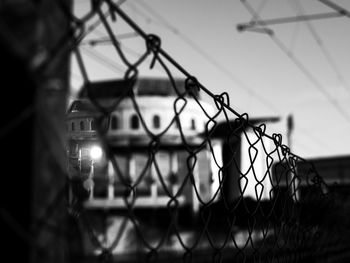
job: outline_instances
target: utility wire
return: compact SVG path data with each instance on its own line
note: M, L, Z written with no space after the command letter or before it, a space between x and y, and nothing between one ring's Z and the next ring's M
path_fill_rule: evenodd
M111 42L110 38L107 36L103 36L99 38L90 39L85 41L82 41L80 45L90 45L92 46L104 44L110 44ZM117 35L116 37L118 40L122 39L131 38L136 36L138 35L134 32L129 32L131 33L126 33Z
M300 13L296 16L283 18L279 18L267 20L262 20L257 17L260 15L253 15L251 21L245 24L239 24L238 26L239 30L245 30L252 29L256 27L277 24L305 21L308 28L316 42L320 48L330 66L336 74L338 80L344 87L349 92L349 86L340 72L334 60L324 45L323 41L310 21L317 19L329 18L345 16L349 16L349 12L343 8L339 6L334 4L327 0L318 0L328 6L336 10L336 13L326 13L330 15L323 14L307 15L303 14L305 13L300 1L294 1L299 6L294 8L300 10L296 11ZM261 4L257 9L257 10L261 10ZM259 14L259 11L255 11L255 14Z
M128 33L121 35L120 34L116 35L115 36L118 42L118 45L124 50L135 57L136 58L138 58L142 56L143 55L136 51L131 48L126 46L121 42L118 40L125 38L125 37L128 38L127 35L132 36L138 35L137 32L132 32L134 33ZM101 45L101 43L104 44L112 45L113 44L109 37L109 36L105 36L104 33L97 29L93 32L93 33L102 39L106 40L105 41L97 42L85 42L92 46Z
M107 41L95 42L85 41L82 43L88 44L92 46L101 45L101 43L104 44L111 45L113 44L112 41L107 39L108 37L109 36L105 36L104 33L97 29L96 29L92 32L98 37L100 37L100 39L104 39ZM119 40L121 35L116 35L116 40L117 38L118 43L123 50L137 59L141 57L142 55L142 54L129 47L118 41ZM151 58L147 56L146 60L150 62L151 62ZM132 35L137 35L137 32L133 32L135 33L126 33ZM156 68L154 69L159 71L159 68L155 67ZM124 35L122 35L122 38L124 38Z
M119 72L123 73L125 72L125 68L121 65L112 60L108 57L92 49L87 48L83 46L82 49L86 55L87 55L92 58L96 61L105 66L114 72L116 70Z
M330 12L331 13L327 13L308 15L303 15L290 17L280 18L271 19L263 20L261 19L249 22L249 23L238 24L237 29L243 31L241 30L246 30L252 28L256 28L256 27L273 25L289 23L294 22L298 22L312 20L318 20L328 18L333 18L340 17L344 16L344 15L340 13ZM242 2L246 2L245 0Z
M124 11L120 9L117 5L111 4L111 8L131 27L143 38L146 40L148 39L149 35L145 33L145 31L132 20ZM192 74L191 74L173 58L164 50L160 46L157 49L157 56L161 56L165 59L180 72L186 77L190 79L194 78ZM218 96L213 93L207 88L203 85L196 79L196 85L198 88L216 101L218 100ZM224 108L229 112L230 112L236 116L242 118L248 114L240 114L230 106L227 102L220 100L220 105ZM289 156L297 158L302 161L306 161L305 159L289 151ZM277 138L266 133L263 133L263 136L273 141ZM245 122L248 126L254 128L258 128L249 121L249 119L246 119Z
M266 28L262 28L262 32L265 33L269 34L273 39L280 49L282 49L284 53L286 53L288 57L290 57L293 61L303 73L307 75L307 76L313 83L317 87L321 87L321 89L323 89L321 84L309 73L301 62L297 60L293 53L278 39L274 35L270 34L272 31L265 27ZM304 135L305 135L314 141L325 146L324 141L319 140L319 139L314 136L310 135L305 129L300 129L302 130ZM253 19L258 19L262 21L263 20L259 19L259 14L255 11L252 15ZM339 108L339 105L337 104L336 108ZM336 102L332 102L332 104L336 104ZM342 113L343 111L344 110L340 109ZM326 96L329 97L328 93ZM246 29L249 30L250 32L250 29ZM329 149L328 145L327 148Z
M327 48L325 46L323 41L313 25L310 21L305 22L311 34L320 48L325 58L332 69L335 73L339 83L341 83L345 89L349 92L350 90L349 86L345 81L345 80L343 76L340 72L335 62ZM305 11L300 1L295 1L295 3L299 6L295 7L298 8L297 12L301 13L299 14L305 13Z
M304 135L307 137L308 137L315 142L316 142L316 145L322 146L323 151L324 150L328 150L330 153L332 148L333 151L335 150L334 147L332 147L332 145L327 144L326 145L325 140L320 139L313 135L312 135L306 130L302 128L299 128L299 129L303 134Z
M180 36L183 36L178 30L171 25L165 20L163 24L167 25L168 29L175 33L176 34ZM96 29L92 32L97 33L99 33L100 36L102 33L102 31L100 34L98 29ZM151 19L148 17L147 18L143 12L142 15L143 16L147 19ZM135 32L141 35L142 36L143 36L142 33L138 32L136 29ZM171 58L170 61L171 62L172 62ZM264 6L262 5L261 5L262 7ZM264 5L266 2L265 0L265 2ZM186 75L185 72L184 74ZM129 1L128 3L130 3ZM139 9L138 11L140 11ZM94 55L96 55L95 53ZM103 57L102 59L104 59ZM268 135L267 137L269 137ZM313 137L312 139L314 139ZM135 9L136 11L136 8ZM162 17L161 18L162 20Z
M294 54L294 53L289 50L282 41L273 34L272 31L265 27L266 28L262 28L270 37L274 42L287 56L299 69L309 80L325 97L334 108L350 123L350 116L344 109L340 107L336 100L331 97L329 93L325 90L321 84L311 73L304 65ZM242 0L241 1L246 8L251 14L253 16L259 17L255 10L252 7L248 2L249 1ZM259 18L261 25L266 26L261 18ZM250 31L248 28L245 29Z
M79 42L92 32L99 26L100 26L102 22L101 19L99 19L90 25L88 27L83 33L80 37ZM112 13L108 10L103 14L105 18L108 18L111 14ZM119 6L123 4L126 0L120 0L115 4Z
M350 18L350 12L342 7L328 0L318 0L318 1L331 8L335 10L335 11L343 16L348 16L346 17Z
M256 10L256 14L258 14L259 15L265 7L267 3L270 0L263 0L259 5ZM254 21L258 20L258 18L254 16L253 15L250 21L250 23L254 23Z
M90 49L85 45L95 46L103 44L111 44L110 39L106 36L96 27L97 23L95 23L93 27L89 27L89 33L93 33L93 34L97 35L98 39L87 40L80 42L80 45L85 54L102 65L106 67L114 72L116 70L122 73L126 71L123 66L117 63L110 58L103 55L94 49ZM120 42L117 43L128 53L137 59L143 55L124 45ZM138 35L136 32L130 32L125 34L121 34L116 36L117 40L131 37ZM151 58L146 58L149 60Z
M202 49L202 47L193 42L190 38L183 34L182 34L180 30L176 28L162 16L152 8L143 1L139 1L136 3L142 6L142 7L160 22L163 24L166 29L178 36L187 44L203 57L227 76L238 86L238 88L242 89L250 95L258 99L261 103L274 112L281 112L272 103L249 87L241 80L236 76L232 72L232 71L226 68L221 64L214 58L209 54ZM129 0L128 4L133 6L135 10L137 10L133 4ZM146 15L142 12L139 13L143 16ZM153 21L155 21L151 18L145 17Z

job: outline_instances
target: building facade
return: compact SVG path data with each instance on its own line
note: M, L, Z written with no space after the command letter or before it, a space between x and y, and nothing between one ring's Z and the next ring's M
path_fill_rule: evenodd
M201 100L198 93L186 93L183 80L176 80L177 91L168 80L147 78L138 80L130 86L120 81L108 81L93 83L86 89L89 93L72 102L67 114L68 146L68 172L70 180L70 203L81 202L92 220L97 235L94 239L104 245L95 246L86 230L82 231L83 249L87 254L98 254L106 247L116 255L139 252L146 248L139 244L138 232L143 232L147 240L156 246L162 231L168 232L174 223L178 235L182 235L184 243L194 238L196 226L202 210L224 199L228 203L238 201L242 196L258 200L271 198L272 183L269 174L270 165L266 162L268 151L272 151L270 141L263 142L251 129L238 130L235 121L218 123L213 130L208 129L210 119L216 112L212 106ZM174 233L167 236L168 240L174 239L165 246L169 250L183 249L177 235ZM225 217L225 210L215 216ZM252 122L257 123L268 121L259 119Z
M175 205L187 222L198 213L201 205L213 199L219 182L213 177L222 165L221 159L215 160L204 135L208 119L203 110L209 115L213 115L213 108L202 100L198 105L199 96L195 99L185 95L180 98L167 79L140 79L134 84L133 91L135 96L122 97L124 87L122 82L113 81L94 83L90 89L94 89L94 101L86 97L73 101L67 113L68 146L68 172L70 180L70 202L78 201L83 203L84 207L93 214L107 210L111 212L107 220L111 223L113 230L101 232L113 233L122 230L117 227L125 219L125 215L131 210L137 214L136 220L146 220L149 211L155 211L159 214L170 214L166 210ZM129 252L138 249L129 245L130 234L115 246L114 252L123 253L125 248ZM114 105L113 110L105 115L98 109L99 105ZM212 140L211 144L215 151L221 152L220 140ZM85 236L85 251L95 251L92 245ZM184 80L176 80L180 92L184 92ZM131 221L124 228L124 233L132 231ZM105 238L105 242L113 244L114 235ZM111 95L118 88L117 94ZM117 106L113 101L118 100ZM168 215L167 222L171 220Z

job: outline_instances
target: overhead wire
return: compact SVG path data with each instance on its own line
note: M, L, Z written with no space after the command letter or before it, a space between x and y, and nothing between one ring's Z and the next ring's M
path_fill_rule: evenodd
M100 36L102 37L87 40L82 42L81 45L88 45L92 46L104 44L110 44L111 42L111 40L107 37L109 36ZM128 33L120 34L116 36L118 40L123 39L135 37L138 35L134 32L130 32Z
M125 34L119 35L121 34L115 35L115 36L118 42L117 42L120 47L131 55L132 55L136 58L138 58L143 55L142 54L129 47L125 45L120 41L119 40L126 38L130 38L127 36L133 37L139 34L136 33L138 32L130 32ZM110 41L107 40L108 36L107 36L102 32L98 29L95 29L94 34L101 39L105 39L107 41L95 42L96 43L92 42L92 44L90 41L84 42L92 46L100 45L102 44L106 44L111 45L113 41L109 40Z
M173 26L166 20L152 9L146 5L148 8L147 10L153 10L155 16L159 18L163 24L167 27L167 29L185 39L187 39L180 31ZM97 54L92 53L89 49L90 54L88 55L93 56L94 56L103 63L102 61L105 60L110 62L106 64L108 64L112 65L113 69L115 67L114 62L110 61L110 59L104 56ZM134 10L139 13L147 19L151 20L149 21L155 21L151 18L146 16L146 14L139 9L134 6ZM103 33L99 31L97 27L96 26L92 32L98 34L102 39L101 35L103 35ZM132 50L128 50L130 49L125 47L128 52L136 56L137 56L141 55ZM313 137L308 133L306 133L306 135L315 141L320 142L320 140L316 139ZM261 10L266 4L268 0L266 0L260 5L259 9ZM118 69L120 71L122 70L120 65L119 64ZM197 46L193 45L191 46L194 48ZM140 34L137 32L135 32L135 34ZM86 47L85 50L89 50ZM100 58L96 57L100 56Z
M263 30L286 55L309 80L324 96L328 101L343 117L345 119L350 123L350 116L337 102L323 87L317 79L307 68L288 48L270 29L266 28L260 29ZM251 14L253 16L259 17L259 25L266 26L263 21L259 16L251 5L245 0L240 0L246 8ZM244 30L250 30L248 27Z
M87 48L86 47L82 47L82 49L86 55L87 55L92 58L96 61L105 66L114 72L114 70L116 70L121 73L123 73L125 72L125 68L121 65L112 60L108 57L97 52L96 50Z
M318 33L316 29L311 22L312 21L305 21L306 25L315 41L320 48L324 56L331 68L334 72L335 73L339 83L341 83L344 89L348 92L350 92L350 90L349 85L345 82L345 78L344 78L331 54L324 44L324 42L321 37ZM295 10L301 14L305 13L305 11L303 7L301 2L298 0L299 1L295 1L295 2L297 6L298 10Z
M318 1L327 6L333 9L338 13L343 16L348 16L346 17L350 18L350 11L349 11L342 7L336 4L335 3L328 0L318 0Z
M119 40L121 39L128 38L128 36L134 37L133 36L137 35L137 32L131 32L124 34L120 35L116 35L116 39L118 40L118 43L122 49L130 55L134 57L134 58L138 58L142 56L142 54L129 47L125 45L120 41ZM95 46L99 46L102 44L110 45L113 43L112 42L107 40L108 36L107 36L97 28L92 32L94 34L101 39L105 40L107 41L101 41L91 42L90 40L88 41L83 41L84 45L89 45L93 47ZM147 56L146 60L149 61L152 59L148 57ZM155 68L155 70L160 70L157 68ZM118 65L121 67L123 66ZM108 58L109 60L111 59L109 58Z
M81 47L87 44L91 46L99 45L105 43L110 43L111 41L110 37L102 33L98 28L103 22L99 19L88 26L84 33L81 37L81 40L84 39L91 33L98 35L99 39L93 39L84 41L80 43ZM83 48L87 55L94 59L100 63L106 66L111 70L117 69L119 72L123 72L123 67L119 64L113 61L109 58L93 51L85 47ZM125 46L119 41L117 44L121 46L127 52L135 57L139 58L142 54L139 53L130 48ZM119 40L125 38L128 38L137 36L137 32L128 32L128 33L116 35L116 39ZM127 0L118 0L116 3L112 2L117 6L121 6ZM102 15L107 19L112 13L108 10Z
M171 56L161 47L157 47L157 56L162 56L169 63L181 73L189 79L195 79L196 87L214 99L215 102L219 103L222 108L233 114L238 118L244 122L247 126L252 128L259 129L263 136L277 143L280 137L282 137L277 134L269 135L254 125L249 119L248 114L245 113L243 114L238 113L237 111L230 106L229 101L225 101L223 95L219 96L215 94L202 84L191 74ZM149 35L137 24L119 7L111 2L111 8L131 27L144 39L149 39ZM305 159L292 152L288 151L289 156L297 159L301 161L306 161ZM289 147L282 145L284 149Z
M315 142L319 145L324 145L322 146L326 149L329 149L330 147L330 146L325 144L324 141L317 138L313 135L312 135L306 130L302 128L299 128L299 130L303 132L304 135L310 139ZM249 23L255 23L253 22L259 19L259 15L265 7L267 4L269 0L263 0L256 9L256 12L252 17ZM292 35L294 35L293 38L294 40L292 40L293 42L295 39L295 34ZM305 146L305 144L302 145Z
M335 18L344 16L344 15L340 13L330 12L328 13L320 14L302 15L289 17L261 20L261 19L253 21L243 24L239 24L238 26L240 30L245 30L258 27L261 26L265 26L283 24L294 22L298 22L312 20L319 20L329 18Z
M326 149L329 149L329 145L326 145L323 140L321 140L313 135L312 135L306 130L302 128L299 128L299 130L303 132L303 134L307 136L307 137L315 142L317 142L318 145L324 145L322 146ZM259 15L265 7L269 1L270 0L263 0L259 5L256 10L256 14ZM259 18L255 16L254 16L253 15L249 23L255 23L253 22ZM295 38L295 34L292 35L294 35L293 38L294 40L292 40L294 43ZM305 144L303 144L303 147L305 147ZM307 148L309 148L308 146ZM298 27L298 24L297 25Z
M230 70L225 67L213 57L205 51L202 47L198 45L185 35L177 28L175 27L169 22L165 18L143 1L137 1L136 3L141 6L149 13L160 22L162 23L165 28L179 37L187 44L209 62L223 73L236 84L238 88L243 90L251 96L255 97L258 101L268 108L274 112L280 113L280 110L268 100L255 91L254 89L246 85L243 81L233 74L231 70ZM128 5L132 5L135 11L138 12L135 6L135 2L130 2L129 0ZM139 12L140 15L145 16L144 12ZM154 18L146 17L152 21L154 21Z
M147 38L147 36L145 32L137 25L119 8L115 7L114 10L143 38ZM162 55L176 68L186 76L191 77L191 74L188 72L179 64L167 53L162 49L161 48L157 51ZM198 84L202 90L210 96L215 98L215 95L204 86L202 84L198 83ZM233 109L228 105L226 103L222 102L223 107L224 107L230 111L237 116L241 115ZM302 160L304 160L303 158L293 153L290 153L293 155L298 158ZM273 140L273 137L267 134L265 134L266 137ZM255 126L251 124L250 124L248 125Z
M99 19L93 23L87 27L87 28L80 37L78 41L80 42L81 40L85 38L99 26L102 24L102 21ZM103 14L105 18L108 18L111 14L112 13L108 10ZM118 6L122 5L127 0L119 0L116 4ZM87 2L88 1L83 2L86 4Z
M256 9L256 14L260 14L265 7L269 0L263 0ZM257 17L253 16L252 17L249 23L255 23L253 22L257 20Z

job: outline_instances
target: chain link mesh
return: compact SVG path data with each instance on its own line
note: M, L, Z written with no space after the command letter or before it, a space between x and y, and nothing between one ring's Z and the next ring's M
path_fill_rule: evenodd
M281 134L267 135L266 125L249 118L248 114L240 114L231 107L228 94L214 95L161 48L161 40L158 36L146 33L116 4L109 0L94 0L87 14L78 18L64 6L60 6L71 23L71 29L53 51L46 61L41 64L43 68L60 52L61 43L70 43L70 49L76 58L84 83L78 98L70 107L67 117L69 141L67 186L58 193L57 197L35 225L35 229L50 228L53 234L64 235L68 240L70 257L82 262L177 262L300 262L317 259L321 260L325 252L340 251L346 247L346 238L339 233L344 230L339 223L337 216L342 207L311 163L295 154L283 143ZM90 80L88 74L89 69L83 58L80 45L88 33L93 31L92 21L103 26L124 69L123 76L116 81L98 82ZM132 63L111 27L123 22L144 41L145 51ZM67 196L67 210L69 220L63 233L48 221L57 202ZM165 72L166 78L148 83L139 76L139 68L146 63L152 71L157 65ZM131 129L126 133L120 132L120 112L126 109L133 114L128 118ZM163 126L162 114L150 120L145 106L162 108L163 103L167 118ZM95 145L100 145L102 151L98 161L93 160L88 151ZM204 102L198 95L205 94L212 103ZM104 89L109 83L114 89ZM159 84L164 88L154 89ZM179 72L183 77L175 77Z

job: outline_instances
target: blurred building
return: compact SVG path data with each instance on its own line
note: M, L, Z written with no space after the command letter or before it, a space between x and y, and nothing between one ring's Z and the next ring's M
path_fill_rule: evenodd
M68 146L68 172L70 179L70 202L82 202L91 217L95 231L100 234L101 242L107 246L113 246L112 253L126 253L140 250L136 236L138 231L144 231L149 240L158 239L160 229L165 229L176 220L177 226L185 240L192 237L196 218L203 204L214 203L224 198L231 203L241 197L250 197L255 200L270 199L272 184L269 172L272 164L267 161L273 150L270 140L264 140L247 126L240 126L237 121L217 123L212 131L210 117L216 113L214 108L200 98L198 91L185 92L184 80L180 79L176 80L176 90L168 79L142 78L135 82L120 80L102 81L88 84L80 98L72 102L67 114ZM83 232L84 250L88 253L101 251L101 248L94 247L87 234ZM252 119L253 125L279 120L276 118ZM182 248L177 238L173 236L177 241L170 244L171 249ZM188 227L192 227L192 234L187 235ZM135 222L140 223L140 229L135 228Z
M89 99L85 98L74 101L69 110L67 118L67 126L69 137L69 173L72 179L85 177L87 181L93 171L93 188L86 203L86 207L125 207L125 203L122 198L128 187L134 185L135 199L134 207L141 207L166 206L170 200L169 195L175 194L186 177L193 176L200 195L207 201L211 192L210 185L213 163L213 159L207 146L200 146L203 141L200 134L204 133L207 118L195 100L189 97L180 100L167 80L157 79L139 79L133 88L135 95L135 101L127 97L123 98L122 94L128 86L121 82L111 81L94 83L88 88L95 91L94 98L103 105L112 104L114 99L119 102L102 124L96 125L97 119L102 116L97 107ZM199 204L194 188L187 184L177 199L181 204L190 204L195 211ZM109 160L106 156L105 150L97 131L98 126L105 131L105 137L112 153L114 161ZM214 112L211 106L201 100L201 104L210 115ZM92 152L97 147L101 148L102 152L95 161ZM184 81L178 81L179 90L183 92ZM195 152L191 153L190 146ZM117 90L117 94L111 94ZM179 112L177 117L175 111Z
M312 198L319 197L320 193L326 194L330 191L346 197L350 192L350 156L328 156L330 157L310 158L304 160L300 159L294 162L295 167L291 167L286 162L286 160L274 163L271 170L274 181L279 182L278 190L285 193L289 192L288 196L295 194L302 201Z
M146 222L152 221L155 228L170 222L168 208L176 205L186 225L200 208L200 202L208 202L215 194L213 174L217 174L222 161L214 159L204 135L209 116L213 115L213 107L200 100L198 92L192 93L195 98L185 95L184 80L176 80L177 92L168 80L145 78L131 84L123 81L107 81L91 83L81 98L72 102L67 114L68 146L68 171L70 179L70 198L73 203L75 198L83 202L85 208L95 214L106 209L113 211L106 220L101 217L99 221L108 220L113 225L116 232L131 207L136 214L137 219ZM129 252L133 250L130 244L130 232L127 239L116 246L115 251L122 252L124 246ZM211 140L211 147L220 152L221 145L218 140ZM122 231L126 233L133 223L129 222ZM156 211L155 220L150 218L151 211ZM131 89L135 96L130 96ZM94 99L89 100L88 95Z
M233 202L242 197L249 197L255 200L270 200L273 196L273 186L275 183L271 175L271 169L274 162L278 159L276 151L276 147L271 139L261 136L250 126L236 119L229 122L222 122L218 124L211 136L219 140L222 148L223 167L222 172L224 180L223 190L227 202ZM279 121L279 117L266 117L264 118L254 118L249 120L250 124L258 127L259 125L271 123Z
M307 160L309 162L313 164L314 168L322 178L327 185L330 189L335 191L340 194L347 196L350 192L350 156L331 156L329 157L315 158L311 158ZM310 165L303 163L298 163L297 169L303 174L310 174L309 178L305 178L304 182L301 185L302 192L307 190L307 179L310 183L313 179L314 173L310 173Z

